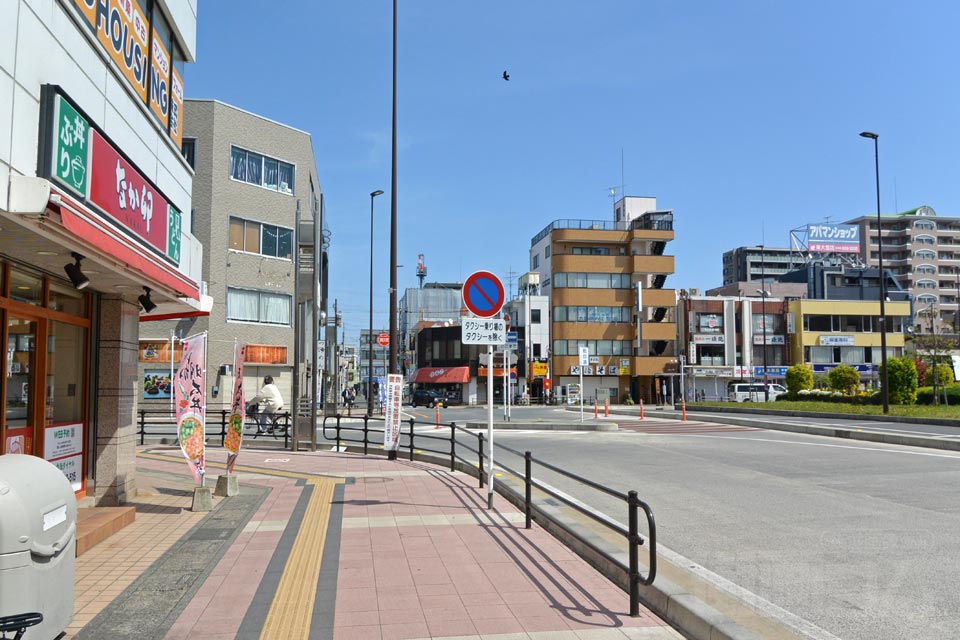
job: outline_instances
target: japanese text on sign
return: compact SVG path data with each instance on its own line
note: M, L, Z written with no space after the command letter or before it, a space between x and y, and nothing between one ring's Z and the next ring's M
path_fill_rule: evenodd
M494 319L477 319L463 318L461 326L463 344L496 345L505 344L506 340L506 329L504 320Z

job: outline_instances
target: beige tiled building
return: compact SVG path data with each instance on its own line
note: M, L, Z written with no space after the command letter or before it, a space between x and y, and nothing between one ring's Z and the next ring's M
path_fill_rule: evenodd
M674 257L666 253L667 243L674 238L672 210L657 210L655 197L625 197L614 204L614 220L554 220L531 240L530 269L540 274L541 293L550 297L550 377L553 394L563 396L570 385L579 383L580 347L588 348L588 364L584 370L584 397L590 399L608 393L612 401L621 402L628 395L651 403L667 387L677 371L676 290L666 287L667 277L674 273Z
M170 321L144 323L140 342L169 343L172 335L180 338L208 330L208 407L215 411L228 406L233 382L232 368L234 341L248 344L244 375L248 396L260 388L264 375L273 376L289 410L292 406L296 314L294 253L297 240L297 214L302 218L300 243L311 243L313 219L320 214L320 191L310 134L216 100L185 100L186 126L183 151L195 169L193 194L194 232L209 249L204 255L203 273L214 303L209 315ZM140 365L142 377L169 367L169 349L160 357L147 361L141 348ZM311 294L311 256L301 256L301 300ZM150 398L144 390L144 401L158 408L170 403L168 398Z

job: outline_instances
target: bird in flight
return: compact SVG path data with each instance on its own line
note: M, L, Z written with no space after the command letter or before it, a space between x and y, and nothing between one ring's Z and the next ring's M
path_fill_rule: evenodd
M508 72L505 69L502 76L505 81L509 81L510 79Z

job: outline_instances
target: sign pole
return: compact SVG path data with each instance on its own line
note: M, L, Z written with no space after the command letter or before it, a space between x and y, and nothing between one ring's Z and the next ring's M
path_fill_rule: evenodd
M488 394L487 400L488 404L488 471L488 510L493 508L494 477L493 468L493 379L493 345L490 344L487 351L488 355L487 382Z
M582 363L579 369L580 375L579 377L580 385L579 393L580 397L580 413L581 423L585 422L584 421L584 396L583 373L583 366Z

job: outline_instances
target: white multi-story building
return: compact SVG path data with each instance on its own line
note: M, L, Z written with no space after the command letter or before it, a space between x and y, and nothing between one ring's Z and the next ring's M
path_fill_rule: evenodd
M209 309L201 278L203 247L191 234L193 171L180 153L183 130L183 65L194 60L196 49L196 0L4 0L0 5L0 271L2 278L0 319L8 337L0 365L8 374L1 384L7 410L0 415L0 445L4 454L17 452L47 457L69 477L78 496L94 496L98 504L117 504L135 495L136 407L143 386L137 372L140 315L203 314Z

